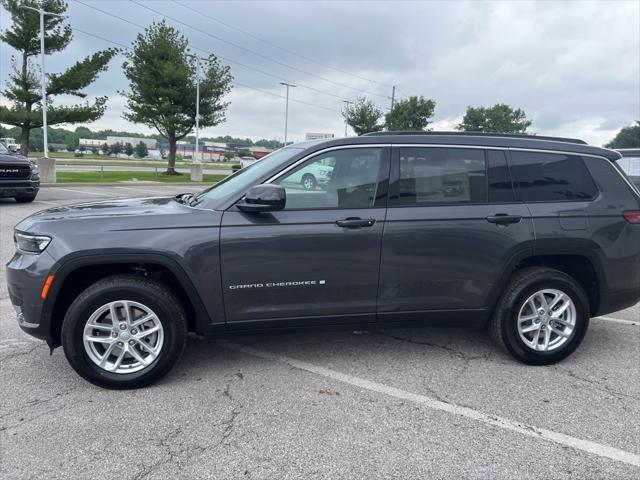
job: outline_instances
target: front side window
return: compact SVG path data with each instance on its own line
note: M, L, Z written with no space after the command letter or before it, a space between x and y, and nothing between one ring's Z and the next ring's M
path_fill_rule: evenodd
M515 187L520 200L527 202L582 201L594 198L597 192L596 187L581 157L577 155L513 151L511 171Z
M383 148L352 148L327 152L310 159L277 179L274 183L280 185L285 188L287 196L285 209L358 208L369 208L374 206L378 190L378 186L383 164Z
M479 149L451 148L429 148L409 147L400 149L399 196L399 203L403 205L419 205L461 203L487 203L487 185L485 155L484 151Z

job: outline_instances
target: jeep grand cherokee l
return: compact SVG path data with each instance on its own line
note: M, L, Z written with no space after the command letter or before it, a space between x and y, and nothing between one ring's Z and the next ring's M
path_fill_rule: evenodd
M268 329L418 325L488 325L495 340L515 358L528 364L552 364L570 355L582 341L591 318L631 306L640 300L640 195L615 165L621 154L573 140L540 137L431 133L391 133L286 146L197 195L106 201L53 208L32 215L15 226L16 253L7 266L8 289L22 330L46 340L51 348L62 345L69 363L84 378L103 387L130 388L150 384L166 373L184 350L188 331L208 336ZM294 181L301 170L329 163L333 169L327 182L307 191Z
M8 197L13 198L18 202L32 202L35 198L38 192L40 185L40 179L37 167L25 157L10 152L4 144L0 143L0 198L4 198Z

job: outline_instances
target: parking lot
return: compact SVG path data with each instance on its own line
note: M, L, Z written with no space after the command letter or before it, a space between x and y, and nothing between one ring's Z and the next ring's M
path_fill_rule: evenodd
M570 358L555 366L533 367L517 363L493 345L483 330L426 328L259 335L216 341L190 337L183 359L170 374L153 387L132 391L108 391L85 382L68 365L60 348L50 356L47 345L24 334L16 324L6 289L4 266L13 254L12 228L18 221L35 211L69 203L132 196L156 196L185 192L190 186L143 185L45 187L31 205L0 198L0 477L4 479L39 478L120 478L143 479L186 478L471 478L628 479L640 477L640 305L593 321L582 345Z

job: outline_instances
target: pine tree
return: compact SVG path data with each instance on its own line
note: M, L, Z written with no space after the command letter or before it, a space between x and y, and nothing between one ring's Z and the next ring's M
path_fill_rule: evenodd
M11 102L11 106L0 105L0 122L20 128L21 154L28 155L30 130L42 127L42 110L40 84L40 72L36 67L40 53L39 28L39 16L37 12L19 7L24 5L63 15L67 9L67 4L62 0L0 0L2 5L11 15L11 26L0 33L0 39L18 52L18 57L12 57L12 70L3 96ZM115 49L106 49L77 62L62 73L47 75L47 116L49 125L90 122L98 119L104 114L107 97L97 97L93 103L88 102L67 106L53 105L52 98L59 95L69 95L85 98L84 89L96 80L100 72L105 71L109 62L118 51ZM49 55L64 50L72 40L72 31L68 25L63 25L64 18L46 14L44 21L45 33L45 54Z

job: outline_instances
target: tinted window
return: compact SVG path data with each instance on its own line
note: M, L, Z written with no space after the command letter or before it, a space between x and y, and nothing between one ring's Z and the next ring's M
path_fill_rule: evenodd
M400 148L399 204L414 204L471 203L487 203L487 184L484 151L479 149L445 148Z
M576 155L555 154L513 151L512 156L512 176L520 200L533 202L546 201L587 200L593 198L596 194L596 187L581 157Z
M313 157L274 182L284 187L287 194L286 209L350 208L368 208L374 206L383 162L383 150L379 148L355 148L333 151Z
M514 192L507 164L506 156L503 151L493 150L487 150L486 155L489 181L488 186L490 203L506 203L515 201Z

